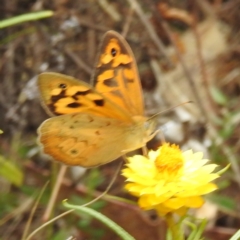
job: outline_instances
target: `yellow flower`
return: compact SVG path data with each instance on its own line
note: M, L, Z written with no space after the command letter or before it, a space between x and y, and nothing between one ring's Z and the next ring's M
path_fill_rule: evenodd
M122 172L122 175L126 177L128 183L124 186L131 194L139 198L138 203L140 207L146 210L152 209L156 209L161 216L171 212L177 213L181 215L185 214L188 208L200 208L204 202L202 195L209 193L217 189L217 186L213 183L210 182L219 177L218 173L212 173L217 166L216 164L205 164L210 160L202 159L203 155L201 152L194 153L190 150L183 152L180 150L178 146L165 143L156 151L150 151L147 157L141 155L137 155L128 158L128 162Z

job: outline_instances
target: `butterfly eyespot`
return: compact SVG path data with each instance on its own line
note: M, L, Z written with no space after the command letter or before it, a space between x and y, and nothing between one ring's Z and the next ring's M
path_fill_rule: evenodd
M101 135L99 131L96 131L95 134L97 135Z
M62 83L60 85L59 83L59 88L66 89L67 87L67 85Z
M75 149L73 149L70 151L72 155L75 155L79 152Z
M117 51L114 47L113 49L112 47L111 52L112 57L115 57L117 55Z

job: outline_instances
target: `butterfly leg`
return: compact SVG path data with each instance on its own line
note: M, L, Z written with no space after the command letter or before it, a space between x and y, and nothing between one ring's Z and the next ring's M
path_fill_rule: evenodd
M146 146L146 145L142 147L142 151L144 156L147 156L148 152L148 150Z

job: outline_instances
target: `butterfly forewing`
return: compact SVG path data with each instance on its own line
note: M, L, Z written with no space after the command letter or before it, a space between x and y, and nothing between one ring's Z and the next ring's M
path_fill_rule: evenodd
M128 44L123 37L119 34L113 31L108 31L104 36L101 44L99 52L100 52L92 79L94 83L96 90L101 93L113 102L122 108L126 110L132 115L143 115L143 101L142 96L141 85L137 68L134 56L131 49Z
M54 115L59 115L83 112L94 113L92 114L120 119L126 121L131 121L131 116L126 112L116 105L107 100L104 96L96 91L88 84L82 81L73 78L69 76L57 73L47 72L39 75L38 84L41 94L43 105L46 109L49 114Z

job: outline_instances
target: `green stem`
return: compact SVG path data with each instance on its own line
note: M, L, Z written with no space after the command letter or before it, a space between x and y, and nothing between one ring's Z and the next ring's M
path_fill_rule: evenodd
M184 236L183 232L181 228L181 224L180 223L176 223L174 219L174 217L172 213L168 213L165 217L165 219L166 221L170 232L173 240L184 240Z

